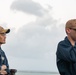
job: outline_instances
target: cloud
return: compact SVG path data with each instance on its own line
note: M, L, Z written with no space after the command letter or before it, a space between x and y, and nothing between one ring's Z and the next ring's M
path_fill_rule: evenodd
M58 41L62 39L60 38L63 38L65 34L64 34L63 30L64 28L63 24L59 24L59 21L52 18L52 14L51 16L49 12L48 12L43 8L42 7L40 4L36 3L31 0L18 0L14 1L11 7L11 9L13 9L21 11L26 13L26 12L37 16L35 21L31 22L27 23L29 24L24 24L24 26L20 27L18 31L16 32L15 33L15 29L11 29L11 32L8 34L7 39L7 43L5 47L4 45L4 50L6 50L6 53L9 59L9 61L11 65L11 67L13 67L24 70L38 70L51 71L49 70L54 71L56 71L56 59L55 55ZM48 5L49 9L51 9L50 5L49 7ZM37 17L40 16L42 17ZM22 66L17 66L20 65Z
M42 16L46 13L49 12L49 11L43 8L40 4L35 2L31 0L17 0L13 2L11 6L11 9L14 10L22 11L22 12L30 14L37 16ZM49 8L50 10L50 7Z
M50 14L46 14L42 17L37 17L36 21L32 22L29 23L23 26L16 32L15 33L15 29L11 29L11 31L8 35L7 38L7 43L5 47L4 45L4 50L8 49L7 50L6 53L8 57L9 55L9 59L11 66L11 67L13 67L20 69L19 67L16 67L19 65L21 65L21 67L22 71L23 69L26 70L39 70L40 72L40 70L44 71L42 70L47 71L45 70L49 71L52 70L50 71L54 71L58 70L56 68L56 59L55 55L58 41L62 39L60 38L63 38L65 34L63 31L64 27L64 25L63 24L59 24L59 21L52 18ZM23 64L22 66L23 62L25 63L24 66ZM15 63L15 65L16 66L13 66L11 65L14 65L14 64ZM55 67L53 68L50 67ZM11 60L12 58L13 60ZM45 64L42 64L43 63ZM43 68L44 67L46 68ZM16 60L14 61L16 62L13 61Z
M56 27L55 30L57 31L52 30L51 32L50 32L42 27L42 28L39 26L34 26L34 27L33 29L30 25L26 25L28 26L25 26L21 28L20 28L19 32L15 34L15 32L13 35L9 34L10 36L10 38L9 37L9 35L7 39L10 39L12 39L7 42L7 47L9 47L4 49L4 50L8 49L9 52L7 52L7 55L9 55L9 58L10 66L18 69L19 70L25 70L40 71L57 71L56 67L56 63L55 59L56 61L55 54L58 40L62 38L58 36L60 35L60 36L64 36L60 34L63 34L61 33L59 34L57 33L62 30L61 28L58 32L58 29ZM12 57L12 58L10 57L11 55ZM53 31L53 34L52 32ZM14 60L11 60L12 59ZM51 68L52 67L54 68Z
M7 39L8 43L7 43L9 47L9 50L12 50L8 52L10 53L9 54L13 56L13 55L17 57L30 58L38 59L42 59L45 58L45 54L48 52L50 52L50 51L55 53L56 49L56 45L57 41L62 37L60 36L63 36L62 32L61 32L63 28L61 27L57 27L57 21L52 18L51 16L47 16L47 17L38 18L35 22L32 22L25 25L21 28L19 29L17 33L16 33L12 31L11 32L9 35L9 37Z

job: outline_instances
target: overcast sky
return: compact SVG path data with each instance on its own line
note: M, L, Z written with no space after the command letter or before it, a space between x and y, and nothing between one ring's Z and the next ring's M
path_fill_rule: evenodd
M0 25L6 28L10 28L11 30L11 31L7 36L6 44L2 46L2 47L6 54L10 65L10 68L16 68L18 70L24 70L41 71L56 71L57 73L56 60L56 53L57 45L60 40L64 39L65 35L65 29L64 31L65 24L67 20L72 18L76 18L76 9L75 11L76 4L76 0L42 0L0 0Z

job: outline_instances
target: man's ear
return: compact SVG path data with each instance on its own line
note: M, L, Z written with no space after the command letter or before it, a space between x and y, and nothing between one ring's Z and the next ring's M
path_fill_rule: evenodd
M68 35L71 31L71 29L70 28L66 28L66 32Z

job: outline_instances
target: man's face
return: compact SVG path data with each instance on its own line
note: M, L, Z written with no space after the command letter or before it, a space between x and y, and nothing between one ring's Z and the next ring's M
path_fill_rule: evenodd
M67 31L68 35L72 38L72 40L76 41L76 29L72 28L68 28Z
M6 42L6 33L0 33L0 44L5 44Z

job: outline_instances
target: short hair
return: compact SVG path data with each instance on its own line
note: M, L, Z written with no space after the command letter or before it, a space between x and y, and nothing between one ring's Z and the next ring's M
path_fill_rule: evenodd
M76 29L76 19L70 19L72 20L68 20L66 23L65 29L66 28L72 28Z

